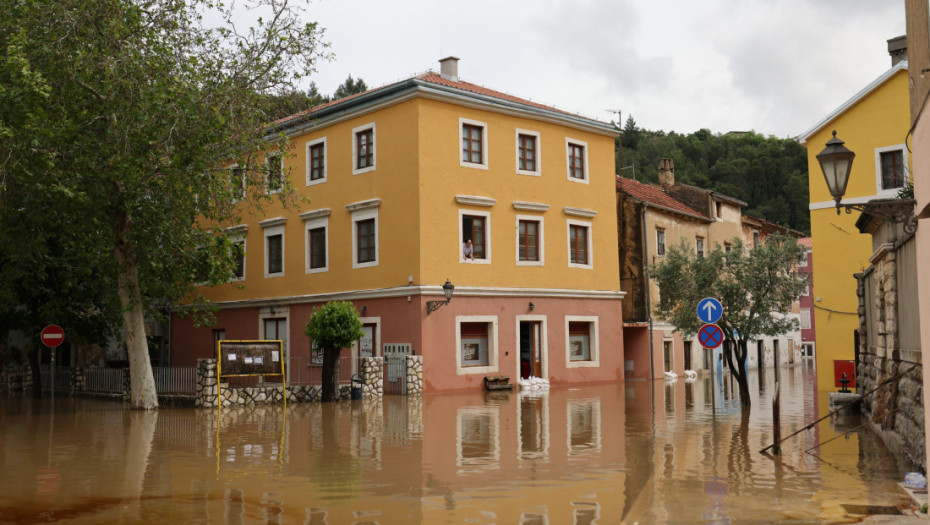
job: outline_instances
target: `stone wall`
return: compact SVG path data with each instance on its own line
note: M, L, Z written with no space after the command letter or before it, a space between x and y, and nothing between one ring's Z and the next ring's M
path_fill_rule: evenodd
M361 384L363 398L376 397L381 397L383 394L384 357L362 357L359 368L362 385Z
M857 393L864 394L875 391L863 397L862 413L889 447L900 452L919 468L925 468L926 460L922 382L922 365L918 362L920 353L900 351L898 269L897 259L900 248L907 238L876 251L870 259L873 265L864 272L856 274L857 283L859 326L859 360L856 375ZM888 381L901 373L901 378Z
M405 394L409 396L421 396L423 392L423 355L407 355L406 358L406 390Z

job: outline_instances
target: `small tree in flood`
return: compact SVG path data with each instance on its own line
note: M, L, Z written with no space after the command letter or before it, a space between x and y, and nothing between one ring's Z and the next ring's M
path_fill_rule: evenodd
M796 267L806 251L794 239L780 234L766 238L766 243L748 251L739 239L734 239L732 250L725 253L719 245L704 257L697 256L694 249L683 242L678 246L672 247L667 257L657 265L649 267L650 275L660 287L660 298L656 306L656 315L671 323L686 336L694 336L703 324L697 316L697 305L704 297L715 297L722 303L723 313L718 323L724 334L725 342L724 356L730 371L737 379L742 407L747 411L751 405L746 366L748 341L764 336L776 336L797 328L797 322L786 315L807 284L796 274Z
M353 304L349 302L329 302L321 308L315 309L309 318L305 330L305 334L310 337L314 344L323 350L322 391L322 400L326 402L338 400L337 384L338 380L338 370L337 366L340 350L352 344L363 336L361 321Z

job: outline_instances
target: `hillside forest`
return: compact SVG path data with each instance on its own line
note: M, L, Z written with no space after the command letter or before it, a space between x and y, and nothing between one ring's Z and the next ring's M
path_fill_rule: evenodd
M705 128L687 135L674 132L652 131L639 128L631 115L625 122L616 155L617 171L622 176L646 183L658 183L657 167L660 158L674 159L675 181L715 191L748 202L742 212L810 235L807 150L792 139L781 139L752 132L714 134Z

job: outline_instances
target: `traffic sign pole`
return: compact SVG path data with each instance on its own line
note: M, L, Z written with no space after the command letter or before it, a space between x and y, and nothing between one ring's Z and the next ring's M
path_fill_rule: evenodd
M50 372L51 382L50 389L52 400L54 400L55 386L56 348L64 342L64 331L59 325L51 324L42 329L40 335L40 339L42 343L50 349L50 353L51 373Z

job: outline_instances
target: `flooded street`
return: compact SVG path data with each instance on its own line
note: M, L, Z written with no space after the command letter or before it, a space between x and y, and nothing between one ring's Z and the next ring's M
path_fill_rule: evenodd
M867 431L827 441L859 426L858 418L829 419L783 443L783 455L776 459L758 453L772 442L771 407L775 374L770 368L764 376L752 375L751 390L757 393L750 419L743 420L729 377L719 378L716 400L711 394L709 375L693 383L631 382L552 390L534 395L482 392L411 397L386 396L381 400L216 411L168 407L149 414L126 411L118 402L57 397L54 402L14 398L0 400L0 523L280 523L284 524L461 523L585 524L592 523L782 522L787 523L852 522L842 504L903 505L907 501L896 485L909 467L888 454ZM812 367L782 368L782 436L786 436L827 413L826 395L816 394Z

